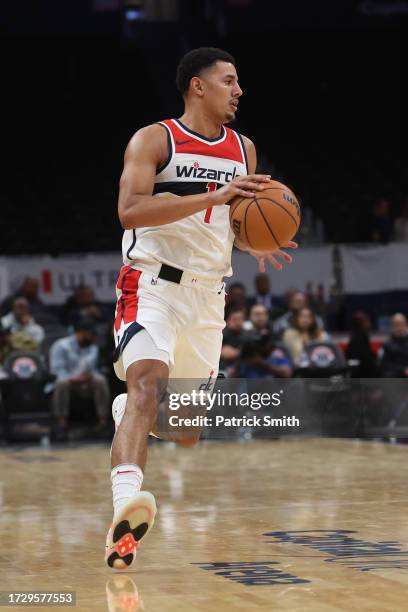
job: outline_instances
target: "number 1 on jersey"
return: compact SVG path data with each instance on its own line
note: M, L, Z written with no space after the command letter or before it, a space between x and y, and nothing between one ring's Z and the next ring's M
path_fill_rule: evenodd
M212 212L213 207L208 207L210 208L207 208L205 213L204 222L209 224ZM212 192L216 190L217 188L217 183L213 182L209 182L206 186L208 192Z

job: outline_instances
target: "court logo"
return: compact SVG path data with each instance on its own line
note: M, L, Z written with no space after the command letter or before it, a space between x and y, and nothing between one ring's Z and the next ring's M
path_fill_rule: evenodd
M213 571L215 575L246 586L257 586L291 584L302 584L311 582L310 580L304 579L276 568L279 562L267 560L269 561L230 562L196 563L191 563L205 570Z
M401 550L401 544L397 541L382 541L375 543L349 536L357 531L341 530L316 530L294 531L279 531L263 533L264 536L271 537L276 541L305 546L329 554L329 558L323 560L328 563L336 563L364 572L386 569L408 569L408 551ZM273 540L267 543L274 543Z

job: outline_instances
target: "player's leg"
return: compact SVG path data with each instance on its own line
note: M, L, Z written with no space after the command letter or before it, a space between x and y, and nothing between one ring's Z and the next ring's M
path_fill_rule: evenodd
M116 569L126 569L133 563L140 540L146 535L153 525L156 512L156 505L152 493L140 491L142 484L147 452L147 440L152 426L156 419L158 402L160 396L159 381L168 379L168 367L164 362L156 360L142 360L132 363L127 369L126 374L128 389L126 408L113 442L112 453L112 470L111 474L114 512L113 522L108 534L106 548L106 561L109 566Z
M143 472L146 461L148 435L156 418L161 385L165 388L168 376L168 366L175 342L177 326L171 308L166 300L172 292L151 282L151 277L128 269L126 279L130 278L129 287L122 282L122 291L118 293L118 303L115 322L115 370L120 379L126 379L128 391L120 419L115 418L117 429L112 445L112 469L111 474L114 510L113 523L108 533L105 558L108 565L116 569L126 569L133 563L139 542L153 525L156 507L153 495L145 491L140 491L143 479Z
M168 366L165 362L151 359L144 359L131 364L126 370L127 390L126 406L124 414L114 438L112 449L112 467L125 463L135 463L144 471L146 461L148 436L156 420L158 403L161 395L164 391L168 377Z
M217 378L222 342L222 330L220 326L213 328L188 328L178 339L174 354L174 365L171 369L167 393L190 393L201 389L208 393L212 393ZM160 407L161 411L156 425L158 437L163 437L163 429L167 428L167 435L181 445L189 447L194 446L199 440L203 428L201 426L169 427L169 416L177 414L162 405ZM178 416L189 418L208 415L206 408L192 405L178 408L177 412Z

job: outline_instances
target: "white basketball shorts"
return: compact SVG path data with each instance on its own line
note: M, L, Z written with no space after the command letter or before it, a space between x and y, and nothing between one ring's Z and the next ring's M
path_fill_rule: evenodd
M194 278L184 273L180 284L161 279L151 272L139 270L129 266L122 266L116 287L117 301L114 330L116 351L114 368L119 379L126 380L126 367L138 359L159 359L168 363L170 378L206 380L217 377L222 341L222 331L225 325L224 318L225 292L224 283ZM150 343L150 356L145 334L139 335L144 328L155 344ZM126 350L126 360L122 353ZM141 340L138 347L138 335Z

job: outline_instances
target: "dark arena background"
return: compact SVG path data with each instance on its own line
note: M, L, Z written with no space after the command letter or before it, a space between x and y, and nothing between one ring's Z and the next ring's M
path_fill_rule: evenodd
M338 610L405 611L408 582L407 474L408 406L408 211L406 62L408 0L285 0L24 0L3 2L0 9L2 149L0 273L0 603L5 609L74 607L82 611L203 612L241 610L333 612ZM133 569L120 573L103 565L105 537L112 518L109 448L115 431L109 405L126 387L114 374L112 364L115 287L120 269L122 231L116 210L124 150L132 135L143 126L183 114L183 104L174 82L178 61L187 51L200 46L220 47L234 55L243 95L233 128L255 141L259 170L288 185L300 199L302 218L292 264L260 275L255 259L234 248L232 277L227 280L224 337L214 406L207 413L200 443L193 449L151 438L144 487L155 494L158 506L155 526L142 545ZM69 392L62 381L68 368L55 342L90 334L94 370ZM272 400L260 406L262 394Z

